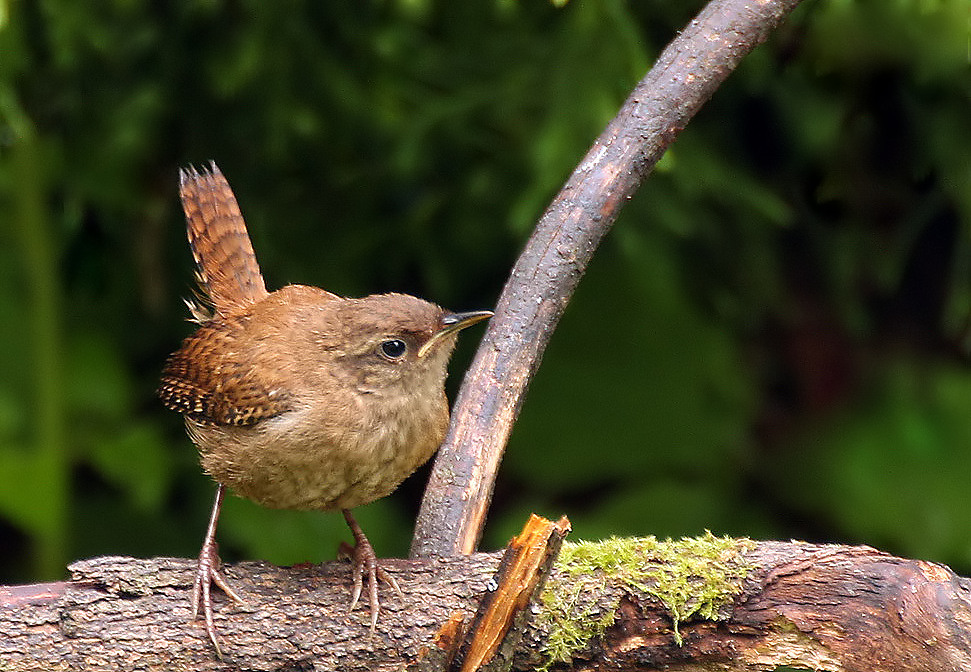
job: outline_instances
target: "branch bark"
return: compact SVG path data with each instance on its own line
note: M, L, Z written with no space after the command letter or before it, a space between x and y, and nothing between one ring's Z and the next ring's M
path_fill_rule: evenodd
M456 400L451 428L438 454L421 507L411 548L411 557L451 556L473 552L479 541L500 460L528 383L539 364L550 336L598 244L614 222L623 203L628 200L684 126L738 64L797 6L800 0L713 0L663 52L652 69L639 83L618 114L599 137L540 220L511 273L482 342Z
M648 540L621 540L623 561L616 562L618 547L587 545L565 547L548 581L544 599L524 612L533 619L501 669L528 670L550 661L550 646L570 661L557 664L556 669L773 671L778 665L833 672L957 672L971 669L971 582L940 565L897 558L870 548L708 538L666 544ZM365 610L346 614L349 568L341 563L280 568L257 562L226 566L226 573L245 594L247 603L237 608L217 597L216 619L226 645L226 659L216 661L202 628L189 622L189 599L196 563L186 559L97 558L73 564L70 582L0 588L0 667L6 672L29 670L344 670L440 670L446 666L449 643L462 639L482 598L496 592L499 552L444 559L383 561L400 582L406 598L386 600L376 634L369 639Z

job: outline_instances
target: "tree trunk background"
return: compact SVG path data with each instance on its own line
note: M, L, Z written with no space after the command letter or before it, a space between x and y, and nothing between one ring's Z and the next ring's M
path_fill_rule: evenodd
M225 566L226 575L245 596L246 604L235 607L218 594L215 620L225 644L225 659L217 661L201 626L190 622L190 598L196 560L105 557L75 562L68 582L0 588L0 668L6 672L26 670L355 670L447 669L449 639L463 637L481 598L497 588L494 577L502 553L483 553L457 558L381 561L399 580L405 599L385 593L377 632L370 638L364 608L348 614L349 566L340 562L281 568L257 561ZM631 587L652 571L668 569L663 562L647 561L583 594L585 613L616 618L600 635L578 643L571 662L557 663L555 669L772 671L782 664L798 669L861 672L957 672L971 669L971 582L939 564L897 558L871 548L736 540L730 552L710 563L739 573L738 592L707 618L695 616L680 623L678 643L670 608L661 602L649 579L646 590ZM509 636L514 645L482 669L530 670L550 660L544 649L561 625L543 599L526 608L526 628ZM588 568L582 576L564 560L566 551L547 581L547 591L568 590L604 572ZM696 567L689 583L703 593L705 566ZM688 604L705 597L687 594Z

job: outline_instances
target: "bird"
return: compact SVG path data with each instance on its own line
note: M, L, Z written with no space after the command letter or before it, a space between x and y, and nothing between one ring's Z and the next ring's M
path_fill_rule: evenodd
M460 330L493 316L491 311L451 312L422 299L398 292L349 299L316 287L293 284L268 292L237 200L215 161L208 169L184 168L179 172L180 192L198 284L197 296L186 301L196 329L165 362L158 393L163 405L183 415L188 435L198 449L203 470L217 483L215 500L197 564L192 597L192 619L203 616L207 635L219 657L222 653L213 618L212 583L238 604L244 601L223 576L215 537L220 511L227 489L267 508L342 512L356 543L344 549L353 561L350 611L359 603L366 574L372 634L379 616L378 579L385 581L400 595L400 586L378 563L372 546L350 510L384 497L433 455L443 441L450 417L444 386L448 362Z

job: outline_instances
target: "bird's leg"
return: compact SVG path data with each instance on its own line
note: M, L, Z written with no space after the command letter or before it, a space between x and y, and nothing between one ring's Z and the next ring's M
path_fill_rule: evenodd
M217 653L221 658L221 652L213 620L211 593L211 584L215 583L225 594L238 603L243 603L243 599L231 588L219 572L220 560L218 554L218 546L215 540L215 532L226 487L220 484L217 490L208 528L199 556L192 598L192 619L198 618L200 607L204 616L206 631Z
M353 572L354 586L349 611L353 611L362 593L364 572L368 574L368 598L370 609L370 628L373 634L376 627L379 610L379 604L377 590L378 579L382 580L389 585L403 598L403 594L395 578L377 564L377 557L369 541L349 510L343 508L342 512L355 540L355 545L352 549L345 544L341 544L341 553L351 559L354 564Z

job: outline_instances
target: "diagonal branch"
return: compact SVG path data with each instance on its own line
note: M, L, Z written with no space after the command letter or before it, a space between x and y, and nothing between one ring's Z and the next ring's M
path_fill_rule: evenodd
M713 0L666 49L592 147L544 214L511 273L486 334L456 400L452 425L436 460L423 501L411 547L411 557L448 556L473 552L480 537L500 460L528 384L540 361L548 340L598 244L614 222L623 203L629 199L685 125L740 62L797 6L800 0Z

